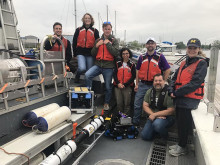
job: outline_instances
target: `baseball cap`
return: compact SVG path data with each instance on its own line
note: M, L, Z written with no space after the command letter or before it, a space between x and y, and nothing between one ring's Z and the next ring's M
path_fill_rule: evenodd
M149 43L147 42L152 41L156 43L156 42L155 38L151 37L149 37L148 39L147 37L146 43Z
M199 39L195 38L191 38L187 43L187 47L191 47L189 46L196 47L201 47L201 43Z

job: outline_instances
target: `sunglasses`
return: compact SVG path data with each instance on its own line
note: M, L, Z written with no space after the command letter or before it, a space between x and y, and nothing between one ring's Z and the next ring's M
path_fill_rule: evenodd
M111 24L111 22L105 22L102 24Z

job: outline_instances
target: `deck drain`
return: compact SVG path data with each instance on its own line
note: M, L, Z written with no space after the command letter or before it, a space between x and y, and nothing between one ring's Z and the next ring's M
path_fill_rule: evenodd
M150 159L148 163L150 165L163 165L165 164L166 154L166 146L159 145L155 145L154 143L153 147L152 152Z
M120 159L104 159L106 160L102 160L96 163L95 165L134 165L134 164L128 161Z

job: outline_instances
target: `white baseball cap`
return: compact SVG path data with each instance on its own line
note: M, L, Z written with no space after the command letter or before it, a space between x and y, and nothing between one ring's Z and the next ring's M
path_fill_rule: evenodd
M155 38L151 37L149 37L148 39L147 37L146 43L149 43L147 42L152 41L156 43L156 42Z

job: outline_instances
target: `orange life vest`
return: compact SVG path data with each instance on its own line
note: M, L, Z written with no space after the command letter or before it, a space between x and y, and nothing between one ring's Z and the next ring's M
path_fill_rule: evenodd
M130 80L132 76L132 70L131 72L133 65L134 67L134 63L133 62L127 63L127 64L124 68L123 63L124 62L119 61L116 65L118 70L117 75L117 77L120 83L123 84L127 82L129 81L127 80ZM133 86L134 83L131 83L130 86ZM116 85L116 82L113 83Z
M96 56L96 60L99 60L112 61L114 60L114 56L109 52L105 44L103 44L99 46L97 55Z
M58 45L58 43L56 43L60 41L57 41L53 46L52 49L48 50L51 51L62 51L62 45ZM63 36L62 38L62 41L66 50L67 47L67 38L66 40Z
M79 34L77 40L77 47L87 48L91 48L93 47L95 42L95 38L94 33L95 29L91 29L90 27L87 31L84 27L80 27L82 28L79 28Z
M177 77L175 84L175 89L177 89L185 85L191 81L192 79L192 77L196 69L198 64L202 59L201 59L197 61L196 62L191 64L185 68L183 70L183 68L186 63L186 61L183 61L180 66ZM193 92L186 95L183 96L186 97L196 99L202 99L204 96L204 84L203 82L199 88L198 88Z
M157 74L161 73L161 69L160 69L158 64L160 59L160 54L155 54L157 55L153 55L152 59L149 61L147 56L143 56L139 57L142 58L142 63L140 68L138 72L138 77L140 80L149 81L153 81L153 76Z

